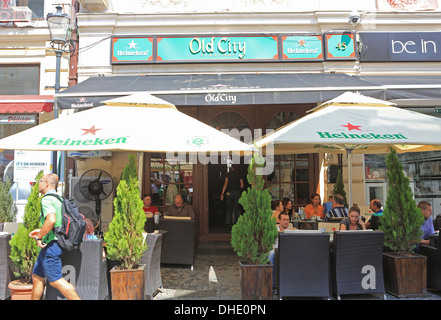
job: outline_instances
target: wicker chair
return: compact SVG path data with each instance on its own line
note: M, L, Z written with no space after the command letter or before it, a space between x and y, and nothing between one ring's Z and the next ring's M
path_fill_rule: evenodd
M420 249L419 254L423 255L427 257L427 287L438 290L441 290L441 250L439 245L441 238L441 232L438 238L438 242L437 240L438 245L437 247L424 245L420 244Z
M275 265L276 269L276 285L278 294L280 299L287 297L324 297L331 298L330 274L329 235L318 231L297 231L299 232L280 233Z
M167 234L163 241L161 256L161 264L178 264L191 265L191 269L193 269L194 260L196 252L195 225L194 220L186 220L160 219L158 230L167 230Z
M383 276L383 249L384 233L381 231L334 231L331 259L332 273L332 284L333 290L339 299L342 294L372 294L381 293L385 299L385 292Z
M10 297L10 291L8 287L9 282L12 280L12 262L10 258L10 254L11 248L8 242L12 239L10 234L4 234L0 236L0 300L4 300Z
M81 244L79 249L71 252L63 252L62 258L63 272L64 276L69 282L73 283L79 296L84 300L104 300L109 297L107 275L107 264L106 259L103 255L103 240L84 240ZM66 298L57 290L48 284L46 291L46 300L62 300Z
M145 295L151 299L153 299L154 294L158 289L163 287L160 269L161 248L162 244L162 235L159 233L155 234L149 233L146 238L146 242L148 247L141 260L141 264L146 264L145 275Z

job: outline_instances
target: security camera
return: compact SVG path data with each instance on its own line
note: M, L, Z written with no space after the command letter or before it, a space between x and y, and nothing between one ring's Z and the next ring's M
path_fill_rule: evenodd
M347 21L353 25L356 25L360 20L360 14L355 10L353 11L352 11L349 17L349 21Z

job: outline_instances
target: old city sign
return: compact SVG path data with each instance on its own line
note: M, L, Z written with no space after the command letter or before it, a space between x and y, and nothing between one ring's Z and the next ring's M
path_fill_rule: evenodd
M430 32L410 33L406 32L394 33L374 33L364 32L360 34L362 46L362 51L360 57L361 61L381 61L385 62L392 61L441 61L441 32Z
M227 60L231 61L260 60L267 60L278 59L278 41L277 36L200 36L196 37L157 37L157 55L158 61L212 61Z

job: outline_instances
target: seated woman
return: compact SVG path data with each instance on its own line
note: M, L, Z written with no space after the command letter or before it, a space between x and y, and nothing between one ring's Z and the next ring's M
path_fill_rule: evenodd
M271 209L274 210L273 213L272 217L275 218L276 218L276 223L279 224L280 222L279 218L279 214L284 211L284 205L283 207L282 201L278 200L274 200L276 201L272 201L271 205Z
M349 210L349 214L348 217L343 218L341 222L340 223L340 230L366 230L366 228L365 223L361 217L360 208L356 206L352 206Z
M319 218L324 218L323 214L324 210L323 206L321 204L321 199L319 194L317 193L313 193L310 198L311 203L307 205L304 209L306 219L312 219L314 215L315 216Z

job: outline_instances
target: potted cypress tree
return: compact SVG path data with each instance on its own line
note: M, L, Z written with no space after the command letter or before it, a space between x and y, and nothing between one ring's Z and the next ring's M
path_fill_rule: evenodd
M344 188L343 177L341 169L340 170L339 168L337 177L336 182L334 185L333 192L333 194L339 194L343 197L344 201L344 205L348 208L349 208L347 201L347 199L346 192Z
M16 220L17 208L11 195L9 191L12 185L10 180L6 178L6 181L1 181L0 184L0 223L9 222L15 222Z
M39 219L41 211L41 204L39 192L39 182L43 175L43 171L40 171L36 177L36 182L32 188L31 193L28 198L22 223L17 232L10 241L11 250L10 257L14 266L14 274L17 279L8 284L11 291L11 299L16 300L29 299L32 292L32 271L39 252L39 248L33 238L29 237L30 232L41 227Z
M115 213L108 230L104 236L107 251L107 255L110 260L117 260L120 264L112 268L110 272L112 295L112 300L141 300L145 297L144 293L145 265L140 265L140 261L147 247L145 243L143 234L146 218L143 209L143 203L139 195L137 172L134 155L129 155L129 162L124 169L121 179L116 190L117 194L114 200Z
M272 218L271 201L271 196L268 190L264 188L264 178L256 173L256 169L263 166L263 161L261 157L254 155L249 165L247 178L250 185L247 190L243 192L239 202L244 208L244 212L233 227L231 235L231 243L233 248L242 260L240 263L242 298L248 300L268 300L272 299L272 266L269 262L268 257L269 253L272 249L278 234L275 219Z
M427 290L427 267L426 257L415 253L414 250L420 240L421 234L421 227L424 218L413 197L408 178L403 174L403 166L399 161L395 150L391 148L391 151L386 160L387 170L388 193L380 228L385 233L384 242L384 246L392 250L392 252L383 252L385 288L388 292L396 296L401 297L426 294Z

